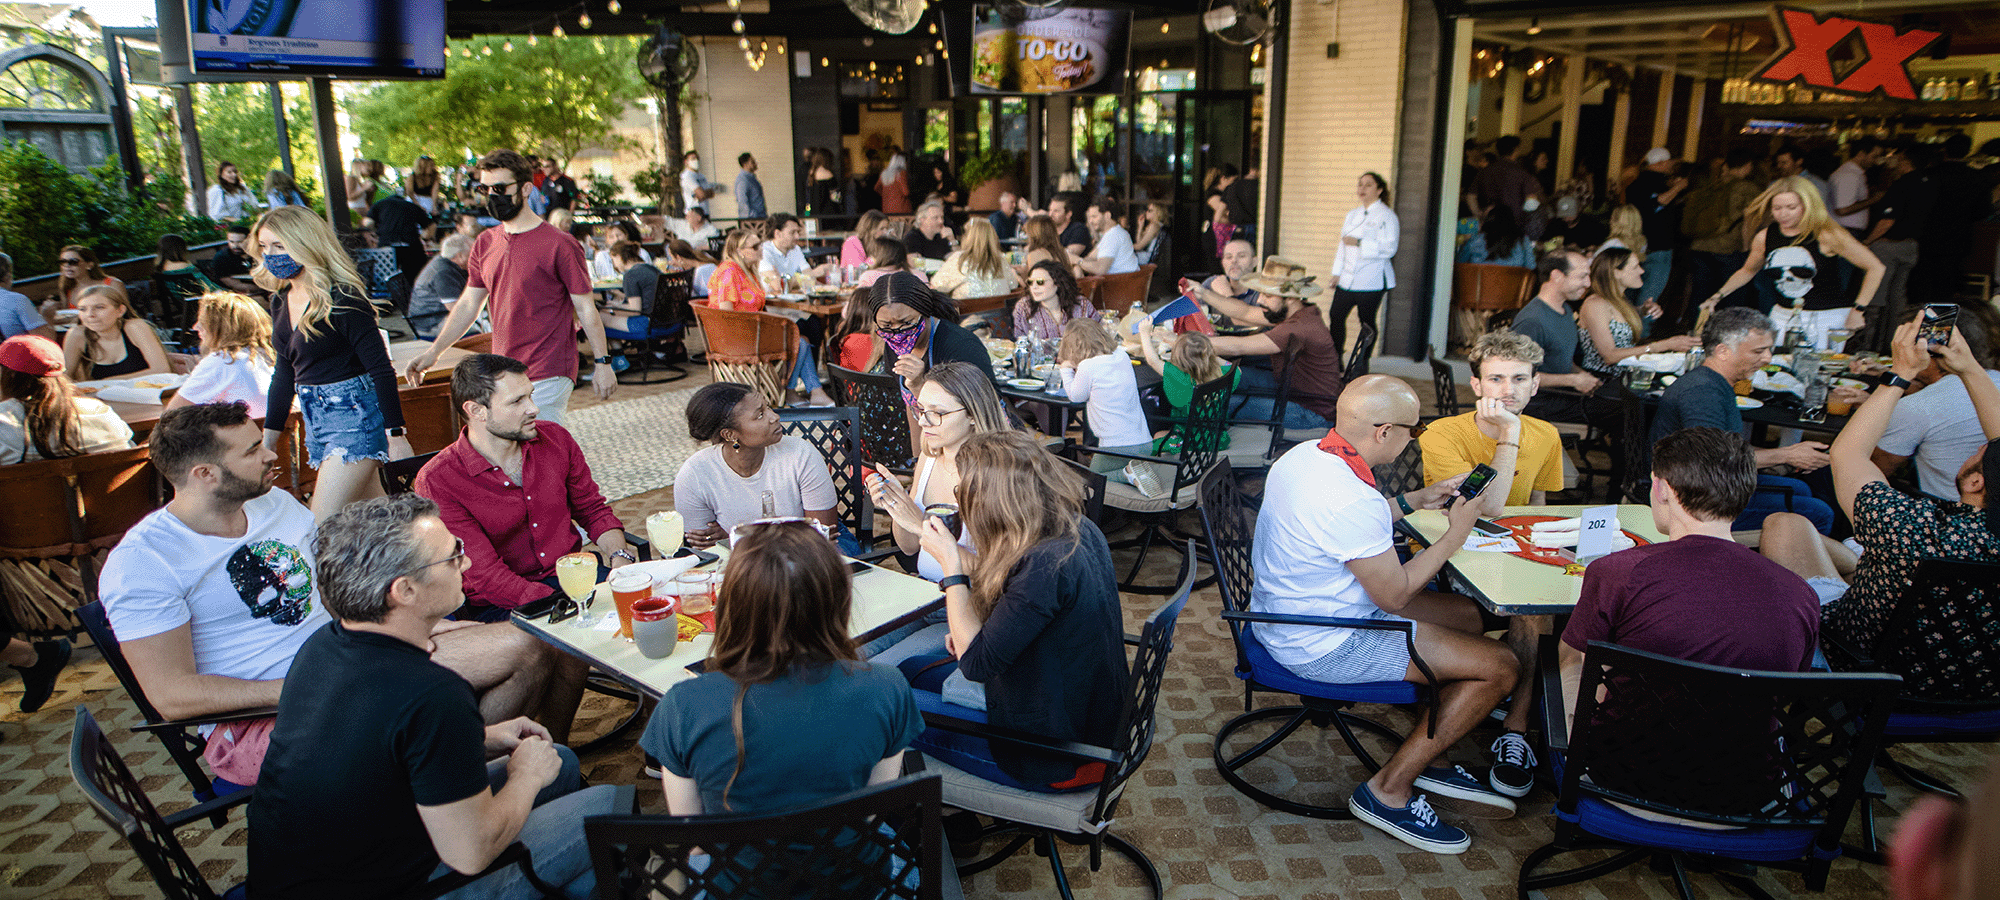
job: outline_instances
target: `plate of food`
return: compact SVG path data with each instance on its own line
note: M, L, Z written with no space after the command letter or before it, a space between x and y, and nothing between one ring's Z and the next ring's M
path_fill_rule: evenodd
M1739 396L1735 398L1737 406L1741 409L1752 409L1759 408L1764 405L1763 401L1751 397L1743 396Z
M1011 387L1023 390L1042 390L1046 384L1043 380L1032 378L1013 378L1005 382Z

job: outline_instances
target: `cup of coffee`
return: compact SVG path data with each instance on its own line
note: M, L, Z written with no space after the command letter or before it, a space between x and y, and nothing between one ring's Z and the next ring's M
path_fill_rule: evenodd
M955 539L962 537L962 525L959 508L956 504L939 503L927 505L924 509L924 515L939 518Z
M632 621L633 637L641 654L650 659L663 659L671 654L678 640L678 618L675 612L676 603L672 596L656 596L636 601L632 604Z

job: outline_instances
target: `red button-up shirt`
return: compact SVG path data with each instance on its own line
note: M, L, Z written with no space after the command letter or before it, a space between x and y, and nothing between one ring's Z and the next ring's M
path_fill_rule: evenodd
M474 448L464 433L423 467L415 482L415 492L439 504L441 518L454 536L464 541L469 567L464 577L464 591L469 601L510 609L551 595L551 588L540 582L554 575L556 560L582 546L573 521L594 539L622 525L595 484L579 445L566 429L549 422L539 422L536 439L523 443L522 475L518 483Z

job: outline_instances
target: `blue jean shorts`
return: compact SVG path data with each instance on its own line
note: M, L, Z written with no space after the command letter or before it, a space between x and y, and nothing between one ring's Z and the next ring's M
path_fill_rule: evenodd
M317 470L325 459L344 462L360 459L389 460L384 421L372 380L367 374L334 383L323 385L295 384L297 405L304 421L308 465Z

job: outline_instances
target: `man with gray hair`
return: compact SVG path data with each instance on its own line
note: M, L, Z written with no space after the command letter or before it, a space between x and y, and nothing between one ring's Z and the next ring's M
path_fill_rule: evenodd
M426 263L413 285L408 311L405 317L418 338L434 341L439 324L449 313L467 283L466 263L469 257L472 239L466 235L455 233L443 238L436 256Z
M1706 356L1702 365L1679 379L1663 393L1650 433L1651 444L1683 428L1707 426L1742 435L1744 426L1734 387L1770 361L1776 330L1769 317L1748 308L1732 307L1714 312L1701 335ZM1828 533L1834 524L1833 509L1803 482L1792 478L1760 473L1758 493L1734 523L1736 530L1754 530L1773 512L1792 511L1811 519L1821 533ZM1794 474L1804 475L1824 468L1829 462L1825 444L1815 441L1801 441L1787 446L1754 450L1758 469L1789 465Z
M432 660L432 630L461 603L466 548L445 526L431 500L407 494L352 504L320 525L315 545L322 600L333 619L302 645L283 691L262 778L250 808L250 870L261 894L296 897L398 896L450 872L477 875L517 840L528 847L538 877L573 898L589 898L595 883L582 835L583 817L617 812L621 791L608 785L582 790L576 756L553 741L547 729L525 717L483 727L470 683ZM451 897L522 898L542 896L522 868L510 866L454 893Z
M62 340L41 314L35 304L26 296L12 290L14 266L11 256L0 252L0 340L24 334L38 334L60 344Z
M1002 192L997 203L997 209L987 217L989 222L993 227L999 240L1003 242L1014 239L1027 216L1020 206L1018 196L1012 192Z

